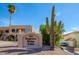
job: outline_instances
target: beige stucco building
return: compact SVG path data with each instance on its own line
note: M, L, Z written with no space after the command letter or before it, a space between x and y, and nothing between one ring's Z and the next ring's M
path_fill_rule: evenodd
M75 31L73 32L69 32L71 33L64 34L64 41L67 41L68 42L70 46L79 47L79 31Z
M0 33L2 33L2 37L0 34L0 39L7 40L9 38L7 37L11 35L14 36L15 42L17 38L17 44L19 48L42 48L42 38L41 34L35 32L34 28L32 26L28 25L24 26L26 25L13 25L15 26L5 27L0 27Z
M19 31L27 33L30 32L35 32L35 31L31 25L11 25L10 27L8 26L4 27L0 27L0 35L2 33L4 35L0 36L0 39L7 40L8 36L11 35L15 37L13 38L16 38L19 32ZM15 40L16 42L16 39Z

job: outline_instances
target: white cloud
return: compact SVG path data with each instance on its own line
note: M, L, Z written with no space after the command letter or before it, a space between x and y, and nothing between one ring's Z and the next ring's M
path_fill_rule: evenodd
M64 35L70 33L74 31L68 31L63 33Z
M72 27L71 30L75 31L79 31L79 27Z
M71 30L63 33L64 35L75 31L79 31L79 27L73 27L70 29Z

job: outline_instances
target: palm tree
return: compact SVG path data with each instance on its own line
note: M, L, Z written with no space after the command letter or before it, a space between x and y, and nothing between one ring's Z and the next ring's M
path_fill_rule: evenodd
M55 38L54 31L54 27L55 15L55 6L53 6L52 11L51 19L50 32L50 49L54 50L54 44L55 42L54 43L55 39L54 36Z
M14 5L10 4L8 6L8 10L10 14L10 19L9 28L11 26L12 14L15 13L15 9L16 10ZM10 29L9 30L10 32Z

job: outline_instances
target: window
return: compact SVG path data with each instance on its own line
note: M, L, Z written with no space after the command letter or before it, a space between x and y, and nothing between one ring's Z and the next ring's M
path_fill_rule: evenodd
M31 30L30 29L26 29L25 32L31 32Z
M22 32L25 32L25 29L21 29Z
M27 44L30 45L34 45L35 41L31 40L27 40Z
M15 32L15 29L12 29L12 32Z
M6 33L9 33L9 30L5 30Z

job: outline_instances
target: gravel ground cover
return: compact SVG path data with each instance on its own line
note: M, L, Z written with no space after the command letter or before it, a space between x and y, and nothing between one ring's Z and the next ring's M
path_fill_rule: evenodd
M56 47L54 51L48 49L50 48L48 46L44 47L41 49L37 49L27 50L23 48L18 48L17 43L17 42L4 41L0 41L0 55L73 55L69 53L64 51L57 47Z

